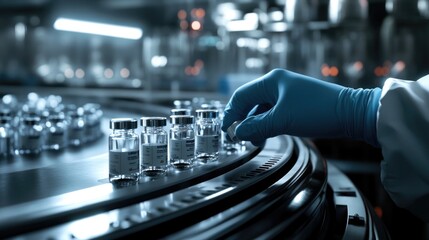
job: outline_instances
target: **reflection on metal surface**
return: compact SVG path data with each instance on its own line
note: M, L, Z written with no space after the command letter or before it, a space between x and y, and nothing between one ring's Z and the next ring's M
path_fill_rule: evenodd
M69 229L69 231L74 234L72 235L79 239L87 239L95 237L100 235L108 231L109 227L109 223L111 222L109 215L104 213L102 213L77 221L76 221L70 224Z
M23 41L25 37L26 31L27 30L25 24L20 22L15 25L15 38L19 41Z
M234 188L235 187L230 187L225 189L210 195L205 197L204 199L207 200L211 200L209 199L215 198L233 190Z
M397 19L404 21L427 19L429 16L429 0L386 0L385 6L387 11L388 12Z
M114 190L113 185L109 184L104 184L102 185L93 187L79 191L74 192L63 195L59 195L57 199L56 200L56 204L54 204L58 207L62 206L62 207L71 205L80 204L91 202L95 202L103 196L107 196L113 192Z
M316 0L286 0L285 3L284 13L286 22L291 23L307 23L311 21L316 19L316 15L318 3L320 1Z
M305 189L301 191L292 199L292 201L290 205L291 209L297 209L303 205L309 196L308 191Z
M368 13L368 4L367 0L329 0L329 19L331 23L335 24L339 24L349 22L358 22L366 20Z

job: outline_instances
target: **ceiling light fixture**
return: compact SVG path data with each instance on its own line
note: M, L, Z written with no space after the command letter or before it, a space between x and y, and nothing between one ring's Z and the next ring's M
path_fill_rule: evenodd
M54 24L54 28L57 30L77 32L106 36L137 40L141 38L143 34L143 32L141 28L122 26L109 24L92 22L88 21L77 20L65 18L58 18Z

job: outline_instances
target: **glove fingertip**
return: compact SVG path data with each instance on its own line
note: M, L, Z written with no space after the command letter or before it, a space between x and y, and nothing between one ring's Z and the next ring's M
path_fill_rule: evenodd
M235 120L232 120L235 118L230 115L225 115L225 116L221 124L221 130L225 132L227 132L227 130L232 124Z
M247 118L237 126L235 130L235 134L237 137L238 138L242 140L253 141L256 136L258 139L258 134L256 130L256 127L258 123L254 116L252 116Z

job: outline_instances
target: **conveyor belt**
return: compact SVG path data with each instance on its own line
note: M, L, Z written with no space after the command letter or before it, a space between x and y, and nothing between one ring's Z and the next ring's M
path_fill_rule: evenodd
M135 235L153 239L191 239L260 238L265 239L288 238L311 239L318 238L333 239L348 238L367 239L388 238L380 227L374 223L374 217L364 199L346 176L320 158L313 146L303 139L286 136L280 136L266 140L265 147L257 148L248 143L243 149L230 153L222 152L218 161L206 164L198 163L192 169L181 171L170 169L167 176L156 179L142 177L137 185L121 187L108 183L107 141L101 140L82 151L67 150L54 156L44 153L31 164L23 164L25 160L19 159L15 162L3 163L0 169L0 192L5 193L0 200L0 237L18 237L35 239L116 238ZM130 116L142 116L141 104L127 102L124 106L117 102L104 109L106 119L123 114ZM116 107L120 107L125 112L118 112ZM166 110L158 107L159 114ZM158 109L145 105L146 109Z

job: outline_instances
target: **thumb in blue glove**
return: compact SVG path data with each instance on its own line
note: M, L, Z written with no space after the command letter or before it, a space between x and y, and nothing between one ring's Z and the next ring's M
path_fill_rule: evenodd
M376 118L381 92L380 88L368 89L354 89L345 87L281 69L275 69L265 75L242 86L236 90L226 106L222 128L224 132L234 121L242 121L235 130L236 137L242 140L250 141L255 145L260 145L268 138L283 134L305 137L314 137L325 138L346 137L365 141L373 145L378 146L376 134Z

